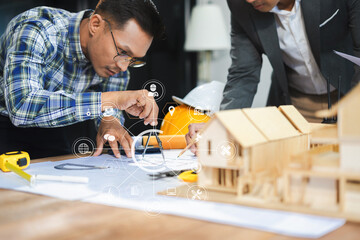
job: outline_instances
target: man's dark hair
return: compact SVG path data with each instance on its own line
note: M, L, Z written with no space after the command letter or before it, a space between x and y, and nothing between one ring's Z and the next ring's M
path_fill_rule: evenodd
M129 20L135 19L136 21L145 32L156 39L162 39L164 36L164 26L162 20L156 7L154 3L150 0L100 0L97 5L94 13L102 15L105 18L112 21L118 29L122 29Z

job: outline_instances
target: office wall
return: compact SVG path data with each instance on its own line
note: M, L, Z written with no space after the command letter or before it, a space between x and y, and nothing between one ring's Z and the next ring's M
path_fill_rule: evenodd
M258 91L256 95L252 107L260 107L265 106L271 81L272 68L266 56L264 54L263 59L263 65L261 73L261 78L260 83L258 87ZM219 51L214 53L214 57L212 63L211 71L211 75L212 79L225 82L227 77L228 69L231 63L230 54L229 56L229 51ZM224 17L228 33L230 34L230 12L227 5L227 1L223 0L212 0L211 2L220 6L223 12ZM202 3L207 2L207 0L197 0L197 4Z

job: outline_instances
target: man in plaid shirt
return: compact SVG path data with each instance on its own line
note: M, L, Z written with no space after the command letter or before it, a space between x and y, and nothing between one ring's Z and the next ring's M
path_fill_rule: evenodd
M151 0L100 0L94 12L90 10L74 13L59 9L44 7L31 9L17 16L9 23L5 32L0 39L0 153L17 150L29 151L31 158L62 154L71 152L72 141L88 132L89 120L96 120L98 127L96 139L97 143L96 156L102 153L103 145L107 140L116 156L120 157L118 146L118 141L125 150L127 156L131 156L129 149L133 140L122 125L124 121L121 112L123 110L144 120L144 124L157 125L158 108L156 103L146 90L126 91L129 78L128 67L139 67L145 64L143 59L153 40L162 36L164 28L157 9ZM114 137L106 139L109 135Z

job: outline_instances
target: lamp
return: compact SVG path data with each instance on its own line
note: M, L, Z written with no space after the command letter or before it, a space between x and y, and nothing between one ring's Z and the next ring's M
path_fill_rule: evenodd
M210 76L210 68L212 56L212 51L217 50L223 50L230 49L230 44L229 33L227 33L223 16L220 7L212 3L203 4L197 5L193 8L188 26L186 31L185 50L190 51L199 51L198 58L198 85L211 81Z

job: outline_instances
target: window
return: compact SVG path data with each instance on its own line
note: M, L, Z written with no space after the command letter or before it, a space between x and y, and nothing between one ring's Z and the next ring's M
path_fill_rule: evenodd
M211 142L209 139L208 144L208 155L211 155Z
M240 145L240 144L237 146L238 152L239 157L242 157L242 147Z

